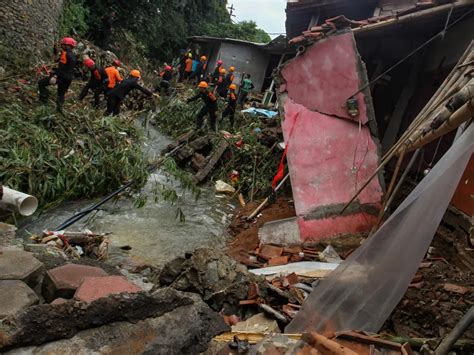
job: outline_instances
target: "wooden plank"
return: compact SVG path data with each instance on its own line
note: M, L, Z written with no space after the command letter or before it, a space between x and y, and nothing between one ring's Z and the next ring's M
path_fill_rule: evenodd
M197 184L200 183L206 179L206 178L213 169L229 146L229 144L226 140L222 140L219 146L213 155L204 168L197 172L193 177L193 182Z

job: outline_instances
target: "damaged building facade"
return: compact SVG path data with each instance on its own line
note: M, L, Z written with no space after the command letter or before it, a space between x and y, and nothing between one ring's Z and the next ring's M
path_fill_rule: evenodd
M343 0L307 1L288 1L286 26L290 44L299 47L297 56L282 65L279 72L279 104L284 117L282 125L286 143L288 147L287 155L297 217L266 229L274 238L290 243L305 242L369 232L380 223L380 211L385 179L382 170L355 199L350 199L376 170L382 156L390 150L450 72L470 43L474 26L473 1L365 1L355 6L353 1ZM457 131L454 131L426 145L416 163L408 167L415 180L426 174L451 146ZM472 218L473 192L471 159L453 200L453 206ZM388 166L388 173L396 169L393 161ZM286 237L282 237L278 230L285 230ZM407 159L402 164L402 170L407 166Z

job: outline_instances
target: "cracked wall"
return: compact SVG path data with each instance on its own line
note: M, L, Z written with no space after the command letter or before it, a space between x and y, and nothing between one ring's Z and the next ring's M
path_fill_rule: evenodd
M282 124L284 137L289 146L287 156L301 240L317 240L350 234L367 233L375 223L382 195L382 188L378 179L373 180L344 215L338 213L362 184L375 170L379 161L379 148L370 94L368 90L356 95L360 113L357 117L352 117L346 112L345 103L366 81L366 73L357 51L352 32L348 32L329 37L307 48L305 52L285 64L281 71L281 84L279 90L279 99L285 118Z

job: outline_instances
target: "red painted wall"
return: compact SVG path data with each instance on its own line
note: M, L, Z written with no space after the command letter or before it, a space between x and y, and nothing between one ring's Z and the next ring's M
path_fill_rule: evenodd
M451 202L453 206L462 211L469 216L474 217L474 154L470 160L461 179L456 191Z
M374 179L358 198L358 202L371 210L371 214L356 210L350 214L342 216L338 214L342 206L349 201L358 188L375 170L378 164L377 146L366 125L368 121L367 106L363 93L357 96L361 115L355 118L349 117L345 109L346 99L356 91L363 80L360 73L361 67L352 32L331 37L308 48L304 54L287 63L281 72L285 83L280 88L280 97L285 113L285 119L282 125L285 141L289 144L287 156L300 234L302 240L329 238L346 234L351 234L369 231L375 222L383 191L378 180Z

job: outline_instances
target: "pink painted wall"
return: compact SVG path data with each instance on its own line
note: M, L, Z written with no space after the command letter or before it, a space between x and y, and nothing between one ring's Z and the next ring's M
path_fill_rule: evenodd
M287 156L300 234L302 240L330 238L341 235L368 232L375 223L375 215L380 205L382 190L378 179L374 179L358 198L358 202L372 210L371 214L358 210L350 214L342 216L338 214L342 206L347 203L356 191L375 170L379 161L377 146L366 124L368 120L366 102L363 94L358 95L360 114L355 120L361 119L361 125L348 116L344 107L346 99L357 90L362 80L359 74L360 63L352 33L346 33L320 42L307 49L305 53L286 64L282 71L283 78L286 83L280 87L281 94L280 99L285 112L285 118L282 126L285 140L289 145Z

